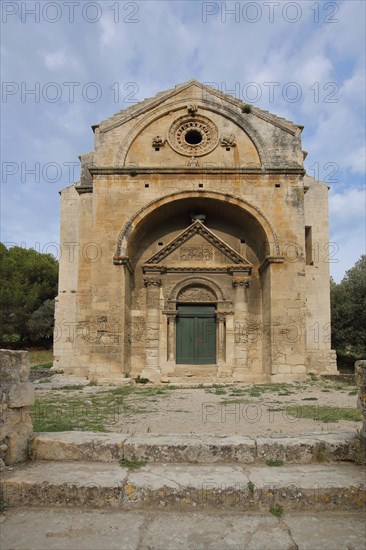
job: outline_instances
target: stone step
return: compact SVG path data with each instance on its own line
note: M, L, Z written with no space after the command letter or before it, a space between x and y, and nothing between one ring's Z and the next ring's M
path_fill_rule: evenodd
M7 510L1 528L2 550L26 549L49 550L101 549L116 550L195 550L199 549L234 550L312 550L316 549L331 550L340 549L365 550L365 520L362 512L353 511L325 512L286 512L282 518L274 517L266 512L214 511L206 510L187 512L152 511L148 510L125 511L120 509L64 509L59 507L31 508L22 507Z
M352 461L362 462L362 451L360 443L352 432L334 433L318 433L293 437L260 437L254 438L238 435L186 434L140 434L100 433L71 431L67 432L41 433L34 436L30 446L30 452L32 460L63 461L86 461L112 463L124 459L146 461L150 463L164 462L169 463L238 463L242 464L263 463L269 460L281 460L286 464L305 464L317 462Z
M174 366L174 371L168 372L167 376L176 377L195 378L199 377L203 377L211 378L217 376L219 370L217 365L178 365L180 364Z
M56 506L134 509L160 509L188 511L203 509L236 509L242 511L262 511L281 506L287 511L300 510L363 510L366 504L365 473L363 469L353 464L345 463L321 465L317 464L289 465L278 468L260 465L237 465L149 464L135 470L130 470L117 464L82 462L36 462L12 468L3 472L1 486L3 500L7 506Z

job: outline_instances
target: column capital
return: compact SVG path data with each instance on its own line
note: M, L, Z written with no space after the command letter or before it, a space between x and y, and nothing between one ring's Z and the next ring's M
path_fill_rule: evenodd
M250 281L248 277L236 277L232 279L232 284L234 288L241 287L249 288Z
M144 279L144 285L147 287L153 286L154 287L160 287L162 283L162 282L161 278L155 277L147 277L145 278Z

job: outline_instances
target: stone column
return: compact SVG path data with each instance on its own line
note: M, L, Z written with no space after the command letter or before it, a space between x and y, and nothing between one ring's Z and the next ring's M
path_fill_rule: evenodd
M161 279L157 277L144 278L144 283L146 287L146 354L145 367L140 375L147 378L152 381L158 381L161 377L161 372L159 366L159 342L160 320L160 293Z
M175 360L175 347L176 335L175 337L176 331L176 315L174 314L169 314L167 315L168 323L168 361L170 362L174 362Z
M232 283L235 291L234 302L234 331L235 339L234 362L233 376L235 381L241 381L241 375L248 370L248 297L249 279L246 277L234 277Z
M357 383L359 390L358 394L357 407L361 412L363 416L363 425L361 430L360 435L364 442L366 443L366 360L359 360L361 361L356 361L355 366L356 383Z
M225 323L226 317L225 313L219 312L217 312L216 317L217 322L218 326L218 364L226 362L225 361Z

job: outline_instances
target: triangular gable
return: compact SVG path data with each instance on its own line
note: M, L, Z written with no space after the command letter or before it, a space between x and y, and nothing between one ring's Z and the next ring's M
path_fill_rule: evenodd
M222 254L226 256L232 264L237 264L251 268L251 264L242 256L218 237L198 220L195 220L192 224L174 239L155 254L144 264L147 265L155 265L160 263L166 259L166 258L194 236L199 235L219 250Z
M101 122L100 125L94 125L93 129L100 126L100 132L106 132L123 124L132 118L156 108L170 98L192 87L198 87L207 93L217 97L220 101L224 101L241 109L244 105L243 101L209 86L201 83L194 78L184 83L176 85L175 87L162 92L157 93L154 97L148 98L117 113L112 117ZM251 106L251 113L256 116L286 131L294 134L297 128L303 128L303 127L283 118L253 106Z

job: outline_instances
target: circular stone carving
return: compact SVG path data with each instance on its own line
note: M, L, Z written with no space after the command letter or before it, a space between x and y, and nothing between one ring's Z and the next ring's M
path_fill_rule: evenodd
M212 151L217 146L219 139L217 126L211 120L201 115L189 116L186 115L179 118L172 124L168 133L168 141L171 147L178 153L188 156L202 156Z

